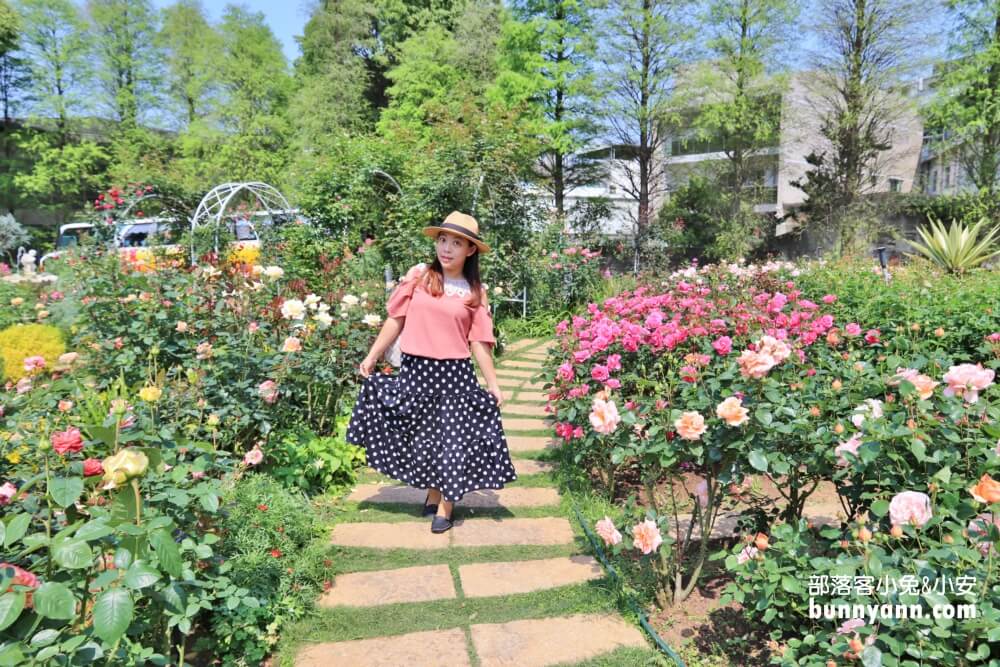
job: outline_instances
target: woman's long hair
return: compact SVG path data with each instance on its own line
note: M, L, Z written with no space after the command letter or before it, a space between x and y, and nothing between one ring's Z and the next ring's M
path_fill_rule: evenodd
M473 309L478 308L483 299L479 266L479 252L478 247L476 253L466 257L463 267L463 275L470 287L470 296L465 302L468 307ZM432 296L439 297L444 293L443 284L443 267L435 252L433 260L429 265L429 269L423 277L423 284L425 288Z

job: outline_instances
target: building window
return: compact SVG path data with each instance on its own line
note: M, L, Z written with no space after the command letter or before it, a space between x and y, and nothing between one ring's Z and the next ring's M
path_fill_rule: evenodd
M889 178L889 188L890 192L901 192L902 179L896 178Z
M617 186L613 184L609 184L608 187L608 192L612 194L616 193L617 191Z
M939 183L938 182L938 169L931 170L930 185L930 192L933 193L937 192Z
M948 188L952 183L952 169L951 165L947 165L944 169L943 187Z

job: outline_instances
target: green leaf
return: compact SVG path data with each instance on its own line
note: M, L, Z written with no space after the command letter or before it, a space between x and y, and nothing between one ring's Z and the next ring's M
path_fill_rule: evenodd
M0 630L4 630L16 621L24 607L25 599L25 593L21 592L9 592L0 596Z
M99 595L94 605L93 612L94 630L95 634L109 644L116 642L124 633L132 622L134 609L133 601L128 591L122 588L114 588L106 591Z
M46 618L62 620L71 620L76 614L76 600L71 591L64 584L56 582L45 582L34 592L33 603L36 613Z
M60 652L60 648L57 646L52 646L42 649L35 657L35 661L41 664L45 664L49 660Z
M758 408L755 412L755 417L759 423L766 427L770 426L773 420L773 416L771 412L764 408Z
M160 574L150 565L142 561L137 561L127 570L124 581L127 586L134 589L141 589L151 585L160 579Z
M83 478L79 477L64 478L56 477L50 480L48 487L48 492L53 501L61 507L65 508L73 504L79 499L83 492L84 488L84 483Z
M950 482L951 474L951 470L949 466L946 466L934 474L933 478L941 480L944 484L948 484Z
M882 667L882 652L875 646L867 646L863 651L861 655L862 663L865 667Z
M33 646L40 647L48 646L58 639L60 633L58 630L50 629L44 629L34 635L29 643Z
M219 507L219 496L213 491L209 490L201 495L199 499L202 507L206 512L215 513Z
M888 513L889 509L889 501L881 499L872 503L870 507L870 511L874 514L879 517L884 516Z
M0 649L0 667L5 667L9 666L14 667L22 665L26 662L24 656L17 643L12 643Z
M15 516L6 526L6 532L4 540L4 546L9 548L23 537L29 527L31 518L26 512Z
M749 462L752 467L763 472L768 471L768 462L764 454L759 450L752 450L749 454Z
M52 557L56 563L68 569L80 569L88 567L92 565L94 560L91 547L87 542L73 539L59 542L54 544L52 548Z
M800 582L791 576L783 575L781 581L782 587L787 593L800 594L805 593Z
M921 440L915 439L911 441L910 450L914 455L918 462L924 462L926 459L926 447Z
M79 529L74 535L75 539L80 540L88 541L102 538L113 533L114 529L102 519L90 521Z
M182 561L180 552L170 533L161 529L152 532L149 537L150 544L151 544L160 561L160 567L174 578L180 578L182 574Z

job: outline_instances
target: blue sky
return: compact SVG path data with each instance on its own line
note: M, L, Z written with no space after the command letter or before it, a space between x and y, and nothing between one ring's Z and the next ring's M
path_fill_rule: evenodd
M299 55L299 47L293 36L300 35L309 15L309 8L312 3L307 0L243 0L239 3L225 0L201 0L211 23L219 21L227 4L240 4L254 11L262 12L266 18L266 22L282 44L284 52L290 65ZM153 5L159 8L170 6L174 0L153 0Z

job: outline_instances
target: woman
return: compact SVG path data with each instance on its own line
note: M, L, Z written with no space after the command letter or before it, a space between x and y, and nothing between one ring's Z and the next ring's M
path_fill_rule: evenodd
M424 228L423 233L436 241L436 257L429 267L422 264L413 267L388 299L388 318L359 369L364 379L346 434L346 441L365 447L369 466L416 488L428 489L422 515L434 515L431 531L440 534L451 528L454 503L470 490L499 489L516 478L502 426L499 408L503 400L492 363L493 327L479 273L479 255L490 250L481 239L475 218L455 211L439 225ZM398 334L402 358L399 375L372 373L382 355ZM470 358L470 350L487 381L488 390L479 387Z

